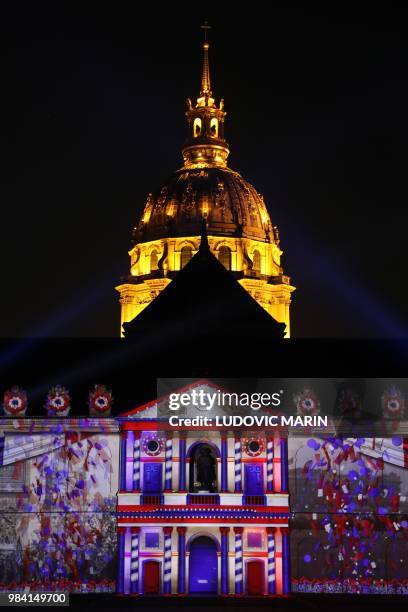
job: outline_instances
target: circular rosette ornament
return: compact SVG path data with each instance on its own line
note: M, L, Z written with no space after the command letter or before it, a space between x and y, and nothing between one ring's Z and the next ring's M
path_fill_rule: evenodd
M90 415L93 416L106 416L110 415L111 409L113 402L113 398L112 391L107 389L105 385L95 385L94 390L89 392L89 400L88 400Z
M58 385L52 388L51 388L47 396L46 401L45 407L47 411L48 416L65 416L69 415L71 399L68 391L63 386Z
M391 387L384 392L381 399L382 404L383 418L393 420L399 420L403 419L405 410L405 402L404 397L401 391L395 387Z
M162 438L160 438L153 434L148 434L143 440L142 449L145 454L149 456L156 456L160 454L164 451L164 442Z
M265 448L265 444L263 439L257 436L250 436L244 439L243 439L242 443L243 449L246 454L251 457L256 457L260 455L264 452Z
M357 392L350 388L344 388L339 392L337 400L338 409L342 416L349 417L357 418L361 416L362 409L361 400Z
M297 393L293 395L293 400L295 404L298 415L306 416L310 415L311 416L318 415L320 412L320 401L318 397L311 389L306 388L302 391Z
M17 386L13 386L12 388L4 393L3 400L3 408L5 416L14 417L21 417L25 416L26 411L27 407L27 393L21 389Z

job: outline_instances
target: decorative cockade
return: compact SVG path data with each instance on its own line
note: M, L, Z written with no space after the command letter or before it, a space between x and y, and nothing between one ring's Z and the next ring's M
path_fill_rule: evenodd
M361 399L358 394L354 389L350 388L343 388L339 393L337 399L337 406L339 411L342 416L348 417L352 417L356 418L361 416L362 408L362 404Z
M264 452L265 448L265 444L263 438L259 436L249 436L242 439L242 444L243 450L248 456L252 457L256 457L260 455Z
M381 398L383 418L392 420L393 419L403 419L405 410L405 401L404 397L402 393L397 387L391 387L385 390Z
M21 417L25 416L26 411L27 407L27 393L21 389L17 386L13 386L12 388L4 393L3 400L3 408L5 416L14 417Z
M70 407L71 400L70 395L67 389L59 385L51 388L47 396L45 406L48 416L68 416L71 406Z
M164 451L164 442L163 438L158 436L155 434L147 434L143 441L142 448L144 453L149 456L156 456L160 454Z
M320 401L317 395L312 390L308 388L304 388L303 391L298 392L293 395L293 400L295 404L298 415L302 415L304 416L308 415L312 416L320 414Z
M113 396L112 391L107 389L105 385L101 385L95 384L94 389L89 392L89 397L88 401L90 416L106 416L110 415L111 410L113 402Z

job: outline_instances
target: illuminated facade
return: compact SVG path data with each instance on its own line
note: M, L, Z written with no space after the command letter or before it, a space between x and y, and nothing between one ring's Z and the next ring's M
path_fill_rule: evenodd
M133 233L133 244L130 252L130 274L117 289L120 295L121 311L121 325L134 319L171 281L198 251L203 218L207 222L209 248L256 301L276 320L286 325L285 336L290 336L289 306L294 288L281 267L281 251L278 228L273 226L263 198L242 176L227 166L229 147L224 135L224 122L226 114L223 99L217 105L211 89L208 55L209 44L206 40L203 45L204 58L200 94L195 105L188 99L186 113L188 136L182 151L184 163L160 188L155 194L149 193L142 217Z
M117 510L118 546L118 573L117 590L118 594L159 595L250 595L271 596L290 594L288 451L287 439L270 432L238 432L212 427L198 431L196 427L189 426L180 431L169 428L168 398L163 398L119 416L121 435L120 487ZM207 452L213 463L214 471L208 484L200 482L200 456ZM194 418L201 414L196 406L190 405L183 410L183 417ZM208 383L202 382L195 385L197 391L212 392L217 388ZM217 406L210 415L224 417L228 412Z
M111 415L112 396L98 384L87 414L84 401L65 407L53 400L54 414L40 406L26 413L26 395L15 389L6 392L0 422L0 591L43 592L117 593L121 595L203 595L279 597L294 593L408 594L408 422L404 418L404 395L394 384L379 395L376 383L369 383L367 403L373 408L381 402L385 418L373 421L372 437L356 436L347 419L330 418L328 428L251 430L193 426L193 417L231 415L231 407L216 402L208 413L192 401L183 402L177 412L170 411L169 394L124 412L120 407ZM287 385L287 411L305 414L318 411L321 401L328 408L339 401L343 405L345 394L317 381L318 392L295 385L292 408ZM210 381L200 380L178 390L212 393L219 388ZM179 429L169 423L169 415L190 420ZM212 471L204 471L201 456L208 456ZM248 414L244 407L232 406L234 414ZM256 415L272 414L260 408Z

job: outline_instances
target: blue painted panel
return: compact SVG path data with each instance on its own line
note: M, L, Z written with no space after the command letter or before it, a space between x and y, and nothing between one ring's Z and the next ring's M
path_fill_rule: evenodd
M190 547L189 564L189 594L217 594L218 579L217 560L217 552L215 542L209 538L204 536L196 538L192 543Z
M161 492L162 488L162 463L150 463L146 462L148 463L143 463L143 493L157 493Z
M246 464L245 467L245 495L261 495L264 493L263 476L263 464Z

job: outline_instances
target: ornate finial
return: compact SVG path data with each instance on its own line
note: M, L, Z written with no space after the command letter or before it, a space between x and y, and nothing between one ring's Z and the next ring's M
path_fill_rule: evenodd
M212 92L211 91L210 77L209 64L208 54L209 44L207 40L207 32L211 27L206 20L201 27L204 31L204 35L203 52L204 50L203 64L202 79L200 95L206 96L210 96Z

